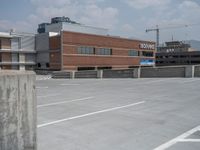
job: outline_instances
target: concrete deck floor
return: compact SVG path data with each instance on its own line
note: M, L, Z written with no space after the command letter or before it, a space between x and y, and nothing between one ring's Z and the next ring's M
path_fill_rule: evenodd
M166 149L171 150L200 150L200 78L191 79L177 78L170 79L79 79L71 80L53 79L37 81L38 119L38 150L153 150L151 149L160 150Z

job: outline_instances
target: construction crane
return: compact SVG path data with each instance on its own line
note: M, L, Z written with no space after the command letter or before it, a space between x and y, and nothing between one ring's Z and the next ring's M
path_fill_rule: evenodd
M160 35L159 34L160 30L158 25L156 25L156 28L150 29L146 29L146 32L156 31L156 47L160 46L159 45L159 37Z
M160 30L163 29L170 29L179 28L183 28L191 26L200 25L200 24L190 24L186 25L182 25L170 26L161 28L160 29L158 25L156 25L156 28L146 29L146 31L147 33L153 31L157 32L156 33L156 45L157 49L159 46L160 34Z

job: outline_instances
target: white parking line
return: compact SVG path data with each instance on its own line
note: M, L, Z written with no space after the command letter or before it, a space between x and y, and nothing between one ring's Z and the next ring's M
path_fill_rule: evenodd
M53 94L51 95L46 95L36 96L39 98L43 98L48 97L57 96L61 94Z
M38 107L36 108L46 107L51 106L58 105L66 103L69 103L79 101L88 100L93 98L95 97L85 97L87 98L76 99L72 100L64 101L53 103L45 104L36 106Z
M62 86L77 86L81 84L79 84L59 84Z
M45 127L51 125L57 124L63 122L76 119L85 117L94 115L108 112L117 110L125 108L127 108L138 105L145 103L145 101L141 101L141 102L134 103L127 105L116 107L102 110L94 112L81 115L72 117L59 120L43 124L37 126L38 128Z
M36 87L36 89L48 89L48 87L46 86L44 87Z
M200 139L181 139L179 140L177 141L179 142L200 142Z
M152 79L152 81L149 81L149 80L145 82L142 82L142 85L154 83L156 83L168 81L176 80L178 78L165 78L163 79ZM147 79L143 80L145 79L140 79L137 81L141 80L139 81L144 81Z
M189 83L193 82L200 81L199 79L191 79L193 80L189 79L186 81L180 82L183 83Z
M182 143L184 139L197 131L199 131L200 130L200 126L198 126L194 128L193 129L188 131L181 135L173 139L166 143L165 143L158 147L153 150L165 150L170 147L182 140ZM189 142L188 140L187 142Z

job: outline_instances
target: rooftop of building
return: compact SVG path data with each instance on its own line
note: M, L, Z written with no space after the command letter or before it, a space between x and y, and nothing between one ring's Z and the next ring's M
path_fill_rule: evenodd
M17 37L30 36L35 36L35 34L31 33L20 32L16 32L11 30L10 32L0 32L0 38L10 38Z
M12 34L11 36L9 32L0 32L0 38L12 38Z

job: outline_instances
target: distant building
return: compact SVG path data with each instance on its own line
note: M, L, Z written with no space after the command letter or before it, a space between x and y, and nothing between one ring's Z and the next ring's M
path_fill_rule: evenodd
M50 24L45 24L45 28L44 33L40 33L36 35L37 66L37 69L58 70L81 70L104 69L129 68L143 66L153 66L155 63L155 42L129 39L118 37L108 35L107 29L87 26L76 23L73 23L64 17L53 18Z
M184 65L193 65L200 64L200 51L195 50L197 49L192 48L190 44L179 41L174 41L170 42L166 42L164 46L158 47L158 50L156 54L156 65L159 66L167 66Z
M188 44L180 41L172 41L170 42L166 42L165 45L161 46L162 47L158 47L157 52L162 52L160 53L164 52L168 53L169 52L186 52L190 50L188 49L192 47Z
M186 41L187 44L188 42L195 51L200 51L200 41L196 40L188 40L190 41Z
M36 59L35 44L35 35L31 34L24 34L9 32L11 33L5 32L0 32L0 69L5 69L24 70L33 70L36 63L35 57Z

